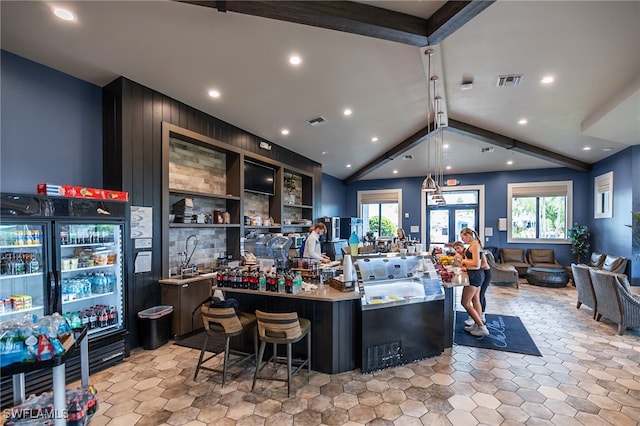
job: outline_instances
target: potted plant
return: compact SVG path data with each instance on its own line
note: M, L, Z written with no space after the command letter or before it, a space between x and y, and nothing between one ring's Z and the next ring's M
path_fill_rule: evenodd
M294 205L295 201L295 196L294 192L296 188L294 175L289 174L285 174L284 179L284 187L287 192L289 195L289 203Z
M571 249L572 253L576 256L577 264L581 263L581 259L589 255L590 247L590 234L587 226L583 225L579 225L576 223L572 228L568 229L568 237L570 240L572 245Z

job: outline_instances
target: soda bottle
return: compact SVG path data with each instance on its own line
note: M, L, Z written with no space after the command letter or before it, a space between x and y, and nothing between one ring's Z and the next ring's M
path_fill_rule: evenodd
M218 272L216 279L217 287L223 287L224 285L224 275L222 272Z
M293 277L291 274L287 274L286 278L285 279L285 291L290 294L293 293Z
M89 320L89 327L90 329L94 329L98 327L98 318L96 312L96 310L92 307L91 309L90 307Z
M99 327L103 328L108 326L108 315L106 310L106 306L102 305L100 308L98 317Z
M109 317L109 324L112 325L117 325L118 323L118 315L115 306L111 306L110 308Z
M86 311L83 311L81 315L81 323L83 328L86 327L88 328L89 324L89 318Z

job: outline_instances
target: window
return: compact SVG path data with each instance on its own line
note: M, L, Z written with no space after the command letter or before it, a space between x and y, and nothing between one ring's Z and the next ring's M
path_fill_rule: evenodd
M556 181L554 182L543 182L508 184L508 242L525 242L568 243L567 230L572 222L572 181Z
M358 203L360 215L363 220L363 233L372 232L378 237L392 237L396 236L396 231L401 223L401 189L391 189L387 190L358 191Z

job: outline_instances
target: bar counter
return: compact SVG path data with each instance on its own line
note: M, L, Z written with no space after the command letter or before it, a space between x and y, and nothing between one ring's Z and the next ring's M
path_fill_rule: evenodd
M355 292L342 292L327 285L317 284L319 289L309 292L303 291L297 294L293 294L224 287L216 288L223 291L226 298L233 298L237 300L242 311L251 312L258 310L269 312L297 312L299 317L308 319L311 323L311 337L312 343L311 368L315 371L331 374L335 374L352 370L357 367L360 352L358 335L360 311L360 294ZM304 340L293 346L294 355L299 355L306 353L306 344ZM250 342L244 341L243 346Z

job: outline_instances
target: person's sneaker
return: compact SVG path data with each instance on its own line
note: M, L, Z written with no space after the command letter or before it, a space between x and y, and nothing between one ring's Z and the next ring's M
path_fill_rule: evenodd
M468 331L474 336L479 336L477 337L486 336L490 334L490 333L485 324L484 326L476 327L475 329Z
M465 326L470 326L476 323L475 322L473 319L474 318L469 317L468 319L464 321Z
M472 325L464 327L464 331L468 332L472 332L473 330L477 329L477 324L474 322Z

